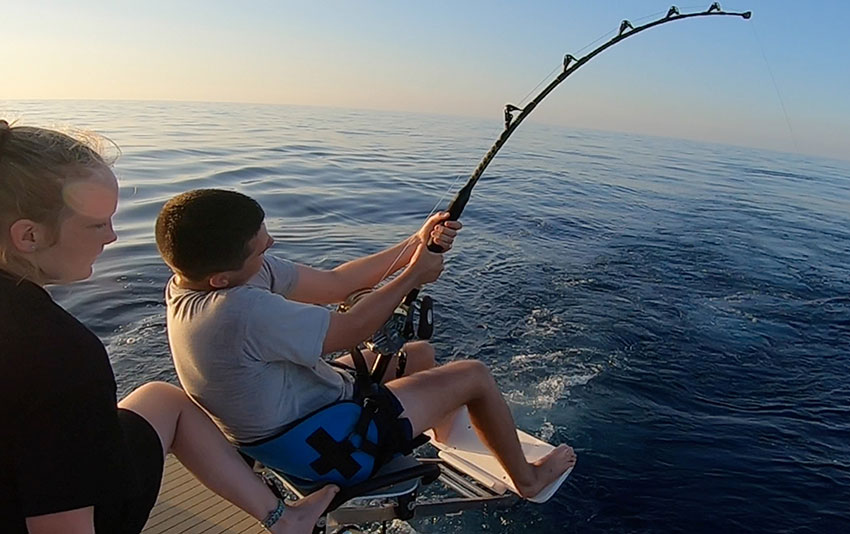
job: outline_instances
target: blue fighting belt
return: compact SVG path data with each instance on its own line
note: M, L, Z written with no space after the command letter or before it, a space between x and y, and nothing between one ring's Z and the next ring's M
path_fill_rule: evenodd
M372 382L361 351L355 347L352 353L356 369L355 400L339 401L318 410L288 425L278 435L255 442L239 445L240 451L268 467L280 472L297 483L332 483L345 487L362 482L373 476L381 466L398 453L408 454L423 441L411 439L409 421L399 418L402 408L391 392L379 384Z
M349 486L370 478L383 462L385 456L379 448L380 438L372 407L365 408L355 401L340 401L317 411L289 426L280 435L257 443L240 445L240 450L261 463L301 482L313 482L332 483L342 486Z

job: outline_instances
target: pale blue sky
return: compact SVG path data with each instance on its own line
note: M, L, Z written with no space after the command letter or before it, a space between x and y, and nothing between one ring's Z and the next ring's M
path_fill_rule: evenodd
M519 103L540 82L553 78L564 54L584 55L586 45L616 29L623 17L637 23L663 15L671 3L653 0L601 1L358 1L110 1L2 0L4 53L0 54L0 99L126 99L260 102L430 112L499 118L505 102ZM707 18L670 23L637 36L612 48L572 76L536 110L529 121L729 143L850 159L850 37L845 26L850 20L850 1L735 0L721 3L727 11L753 10L753 19ZM679 4L682 13L706 9L711 2Z

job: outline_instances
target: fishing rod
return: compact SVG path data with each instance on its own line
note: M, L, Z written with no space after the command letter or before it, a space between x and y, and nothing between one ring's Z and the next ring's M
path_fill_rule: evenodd
M724 12L718 2L714 2L705 12L681 14L676 6L672 6L663 18L635 27L627 20L622 21L617 35L578 60L570 54L565 55L563 62L563 71L523 108L508 103L504 111L505 127L501 134L480 162L466 183L450 203L446 210L450 215L448 220L458 220L469 200L472 190L492 160L515 130L546 96L568 77L600 53L625 39L650 28L674 21L707 16L738 16L748 20L751 16L751 12ZM427 246L430 251L440 253L445 250L430 238ZM520 113L514 117L515 112Z
M472 190L489 164L514 131L545 97L570 75L603 51L631 36L653 27L673 21L706 16L738 16L749 20L752 12L723 12L718 1L714 2L705 12L681 14L676 6L670 7L665 16L657 20L635 27L627 19L621 22L617 35L579 59L567 53L563 61L563 71L523 108L507 103L504 112L505 127L501 134L480 162L468 180L448 205L449 220L458 220L469 200ZM399 371L403 370L404 344L413 339L429 339L433 331L432 300L428 297L419 298L419 291L418 287L411 291L382 327L364 344L379 356L371 372L372 379L376 381L383 377L392 355L399 354ZM353 293L341 307L339 311L347 311L371 290ZM442 247L430 238L426 248L435 253L445 252ZM351 354L358 352L356 347Z

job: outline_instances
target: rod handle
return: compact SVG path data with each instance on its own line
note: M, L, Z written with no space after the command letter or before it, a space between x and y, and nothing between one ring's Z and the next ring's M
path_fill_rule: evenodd
M472 188L469 183L461 189L450 203L446 210L449 212L449 216L447 220L455 221L459 219L467 203L468 203ZM444 252L444 248L438 244L434 243L432 238L429 237L427 245L428 250L435 253L440 253Z

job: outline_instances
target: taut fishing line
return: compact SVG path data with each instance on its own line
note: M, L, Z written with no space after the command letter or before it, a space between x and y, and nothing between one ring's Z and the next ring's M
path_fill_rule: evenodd
M756 31L755 24L752 24L751 26L754 37L758 45L765 63L768 72L772 81L782 111L788 128L792 143L796 151L800 152L799 146L784 101L775 77L760 39Z

